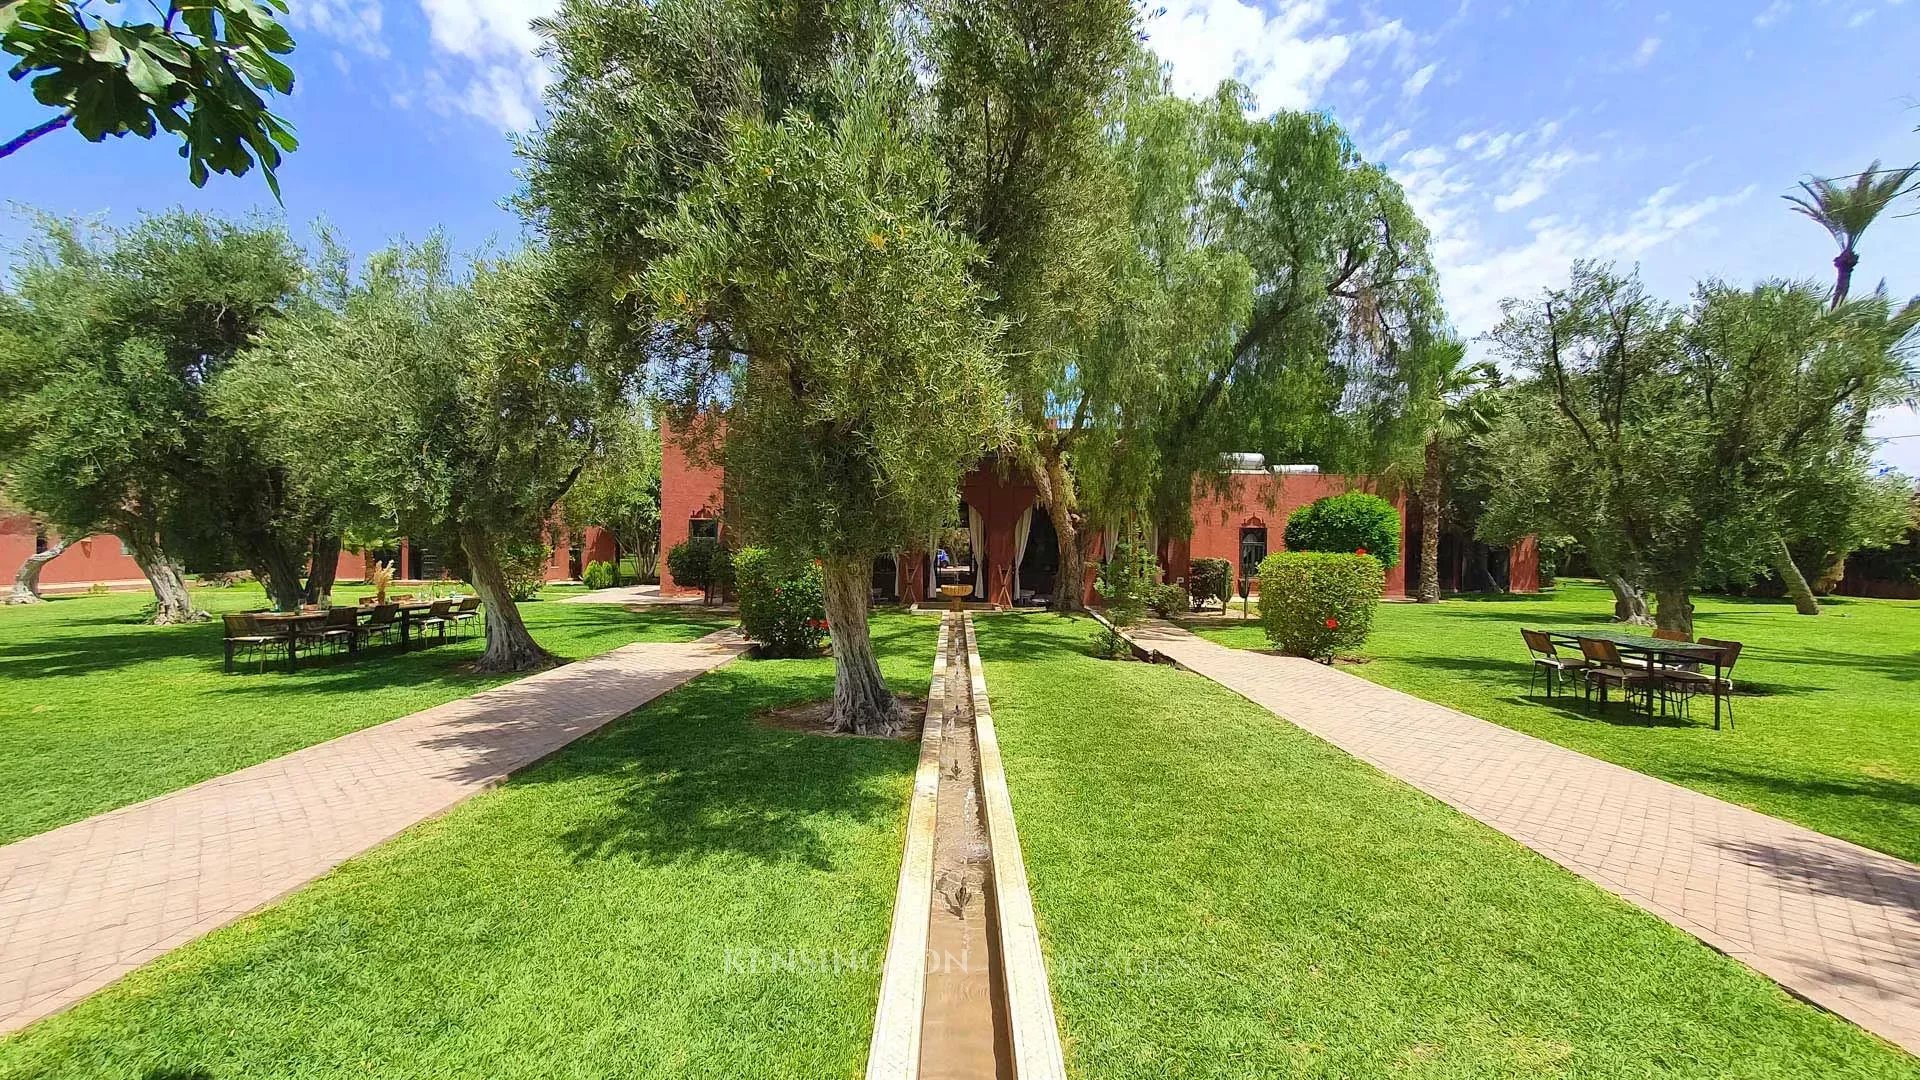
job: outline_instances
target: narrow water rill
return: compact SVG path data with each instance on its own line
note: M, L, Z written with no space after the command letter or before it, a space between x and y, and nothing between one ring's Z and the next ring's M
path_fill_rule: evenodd
M933 884L928 927L926 985L919 1076L926 1079L1013 1078L998 941L994 929L992 853L983 813L976 727L964 624L949 623L947 638L946 683L937 745L939 776L934 834Z
M970 614L949 612L943 616L887 958L867 1073L868 1080L1040 1080L1063 1076L1061 1052L1008 795L973 639Z

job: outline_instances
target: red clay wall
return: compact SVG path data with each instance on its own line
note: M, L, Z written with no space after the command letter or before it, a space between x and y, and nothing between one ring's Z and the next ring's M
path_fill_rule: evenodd
M1169 581L1187 576L1193 558L1222 558L1234 567L1236 591L1238 583L1240 528L1264 526L1268 531L1268 553L1284 550L1284 532L1289 515L1296 509L1323 497L1367 488L1365 483L1356 477L1311 473L1234 473L1229 494L1223 498L1206 485L1197 483L1193 507L1193 534L1189 541L1169 541L1162 555ZM1409 534L1405 497L1399 495L1390 500L1402 516L1401 563L1387 570L1386 597L1406 597L1406 563L1416 538Z
M123 554L119 538L106 534L96 534L76 543L43 568L40 579L43 587L145 581L144 575L130 556ZM9 584L21 565L35 553L35 530L33 521L28 515L0 515L0 570Z
M689 594L700 590L682 586L673 581L666 564L666 553L690 536L690 522L695 518L719 519L723 504L723 474L720 469L702 466L692 461L680 437L662 419L660 575L660 586L662 594Z

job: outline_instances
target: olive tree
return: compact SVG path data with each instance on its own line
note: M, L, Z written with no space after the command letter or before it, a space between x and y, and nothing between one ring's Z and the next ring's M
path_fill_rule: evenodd
M512 600L503 564L510 549L539 539L594 445L605 394L568 345L565 319L555 313L539 255L461 269L442 238L397 246L370 257L357 277L332 245L306 302L265 329L258 342L214 388L223 415L249 430L270 453L333 507L350 530L452 538L459 544L488 611L486 646L475 670L506 673L550 664L552 657L533 640Z
M867 633L873 558L932 534L954 503L959 481L994 436L998 388L980 291L969 271L976 249L931 216L942 194L942 171L916 124L912 77L903 57L882 45L867 57L848 57L833 72L826 120L796 110L776 119L736 120L727 162L712 168L657 232L668 251L644 279L662 320L687 344L700 343L702 327L725 326L726 345L701 350L699 379L724 395L727 504L748 536L779 550L820 560L836 670L832 723L836 729L866 733L895 730L901 712L879 671Z
M294 294L304 272L300 255L279 227L231 223L187 213L169 213L118 230L40 218L41 234L15 267L13 287L0 294L0 451L10 495L71 538L103 530L119 536L154 586L160 623L194 619L182 572L183 554L194 553L213 563L236 557L252 568L281 607L299 603L310 536L330 530L325 513L284 472L263 460L244 430L213 414L206 390Z
M631 403L616 410L602 426L601 436L586 466L560 506L569 528L577 534L590 525L609 531L623 552L633 554L643 578L649 567L657 567L659 557L661 434L645 406Z

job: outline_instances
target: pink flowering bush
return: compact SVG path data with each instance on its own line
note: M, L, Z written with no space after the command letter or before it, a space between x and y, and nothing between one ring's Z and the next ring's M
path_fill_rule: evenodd
M783 558L764 548L744 548L733 557L733 571L743 628L747 636L760 644L764 657L807 657L819 654L829 634L825 612L822 571L818 563Z
M1364 644L1385 585L1385 572L1380 560L1371 555L1315 552L1283 552L1270 555L1259 565L1259 615L1268 640L1286 654L1328 661L1341 652L1356 650Z

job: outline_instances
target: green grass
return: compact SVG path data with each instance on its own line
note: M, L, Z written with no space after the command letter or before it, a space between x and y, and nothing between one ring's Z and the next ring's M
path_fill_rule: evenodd
M174 952L79 1006L0 1043L0 1078L381 1078L858 1077L865 1061L917 747L910 742L834 739L769 730L750 719L760 709L831 694L832 662L742 660L701 677L500 787L346 865L278 906ZM898 690L925 693L937 624L933 619L883 614L873 624L884 671Z
M0 782L0 844L179 788L508 681L464 672L482 648L477 638L399 655L392 646L377 646L357 658L319 659L290 674L272 663L265 673L223 674L220 623L157 628L140 621L151 596L141 593L59 599L37 606L0 607ZM552 601L579 589L549 588L521 609L535 638L565 660L583 659L635 641L687 641L725 625L726 620L680 607L633 614L618 606L561 604ZM258 586L195 590L195 605L216 612L260 609L266 602ZM335 595L345 601L367 590L343 586Z
M1574 696L1549 701L1527 694L1529 662L1518 628L1606 624L1612 608L1609 592L1589 582L1562 582L1558 590L1536 597L1457 598L1440 605L1382 604L1366 651L1373 661L1346 669L1365 678L1589 754L1910 860L1920 861L1920 620L1920 601L1830 600L1819 618L1798 616L1786 602L1699 597L1696 633L1745 643L1735 674L1737 727L1712 731L1710 701L1695 701L1690 725L1648 719L1617 704L1604 712ZM1267 648L1256 626L1196 630L1237 648Z
M1073 1075L1091 1080L1307 1077L1916 1077L1920 1063L1841 1020L1801 1003L1761 977L1464 816L1367 767L1207 680L1166 667L1092 660L1093 624L1047 616L981 618L978 637Z

